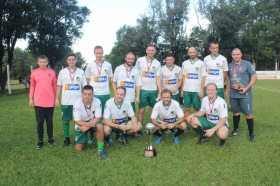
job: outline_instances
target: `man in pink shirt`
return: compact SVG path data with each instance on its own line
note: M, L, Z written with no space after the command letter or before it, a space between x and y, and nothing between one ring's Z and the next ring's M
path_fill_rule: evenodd
M48 143L52 148L56 145L53 139L53 114L55 101L56 87L56 75L53 69L47 68L48 64L48 59L45 55L41 55L37 57L37 63L39 68L32 71L30 79L29 107L33 107L34 105L36 121L37 125L38 141L36 149L41 149L43 146L43 141L44 129L43 124L46 119L48 138Z

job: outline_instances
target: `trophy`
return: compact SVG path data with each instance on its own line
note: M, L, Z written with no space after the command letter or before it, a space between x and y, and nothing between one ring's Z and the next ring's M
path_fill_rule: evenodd
M152 142L152 138L153 124L151 123L147 123L146 128L147 132L149 136L149 142L147 146L144 151L144 157L146 157L151 158L156 156L157 154L155 149L152 145L151 140Z

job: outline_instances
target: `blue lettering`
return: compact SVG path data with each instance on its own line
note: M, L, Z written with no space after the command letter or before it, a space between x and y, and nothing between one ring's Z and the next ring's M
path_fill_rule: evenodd
M218 121L219 120L219 116L217 115L210 115L212 114L208 115L208 119L214 121Z
M194 73L188 73L188 79L198 79L198 74Z
M127 88L134 88L134 83L133 82L125 81L124 83L124 87Z
M219 75L219 70L215 69L210 69L210 75Z

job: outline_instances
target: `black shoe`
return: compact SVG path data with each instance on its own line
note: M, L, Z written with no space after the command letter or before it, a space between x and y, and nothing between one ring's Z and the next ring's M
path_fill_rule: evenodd
M126 138L121 138L123 145L128 145L128 139Z
M53 139L49 139L48 142L48 143L51 147L55 147L56 145L55 141Z
M105 141L105 145L109 150L112 146L112 143L109 141Z
M199 138L197 142L197 144L202 144L209 141L209 139L207 138Z
M226 140L220 140L219 145L221 147L225 147L226 143Z
M249 141L251 142L255 142L256 140L255 135L253 134L249 136Z
M236 129L232 131L230 136L233 137L238 135L239 133L238 129Z
M39 141L36 146L36 149L39 150L44 146L42 145L44 145L42 141Z
M69 138L66 138L63 143L63 147L66 147L70 145L71 143Z

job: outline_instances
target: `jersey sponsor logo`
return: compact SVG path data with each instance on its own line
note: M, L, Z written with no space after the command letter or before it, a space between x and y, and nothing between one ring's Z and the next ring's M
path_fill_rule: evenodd
M177 83L177 79L168 79L170 80L165 80L165 84L168 85L175 85Z
M94 82L97 83L102 82L106 82L107 80L107 76L94 76Z
M164 118L164 122L168 123L172 123L176 121L176 118Z
M130 88L134 88L134 82L125 81L121 81L120 84L121 87Z
M80 88L79 84L65 84L65 90L80 90Z
M143 71L142 73L142 77L153 78L155 78L155 73L154 72L146 71L148 72Z
M186 73L186 79L198 79L198 74L196 73Z
M217 69L209 69L209 74L212 75L219 75L219 70Z
M214 121L218 121L219 120L219 116L218 115L214 115L210 114L208 115L208 119Z
M118 119L112 119L112 122L116 124L119 124L127 122L127 119L125 118L122 118Z

